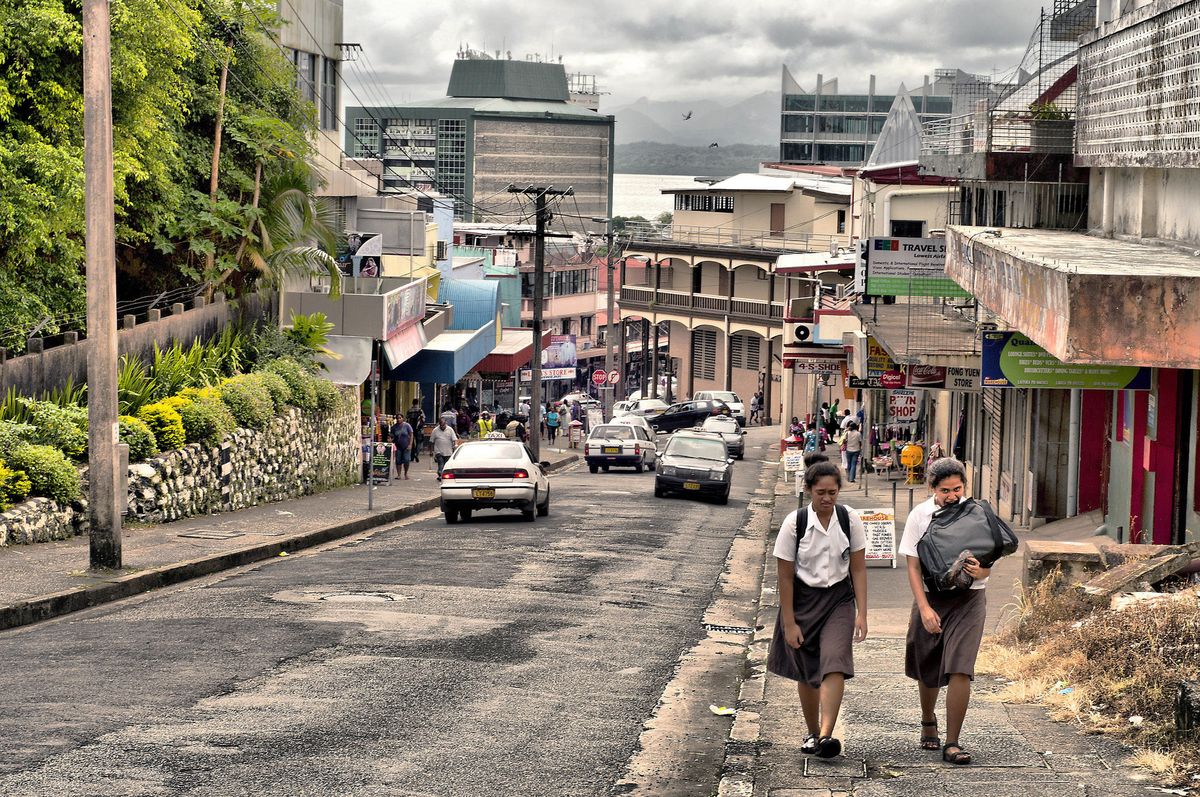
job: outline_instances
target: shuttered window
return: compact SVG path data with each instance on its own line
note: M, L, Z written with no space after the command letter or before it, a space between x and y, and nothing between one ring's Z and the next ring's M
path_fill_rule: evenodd
M761 356L760 352L761 340L758 336L743 334L737 334L732 337L731 356L731 363L733 368L738 369L758 370L761 366Z
M710 380L714 380L716 376L717 346L717 333L712 330L697 330L692 332L692 371L696 378Z

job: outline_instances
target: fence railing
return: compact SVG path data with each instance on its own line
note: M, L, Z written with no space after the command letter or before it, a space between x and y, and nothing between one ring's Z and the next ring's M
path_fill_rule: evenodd
M921 155L960 155L995 152L1025 152L1039 154L1071 154L1074 150L1075 121L1071 118L1053 119L1040 118L1034 114L1022 114L1010 111L991 110L931 121L924 125L921 144Z
M832 243L836 242L838 246L849 246L849 235L822 234L801 232L784 228L776 231L747 229L724 226L694 226L631 221L626 223L624 230L633 244L672 243L719 247L729 247L799 252L818 251L828 251Z
M736 297L732 298L714 295L630 286L621 286L620 301L625 306L648 307L652 304L668 309L685 309L707 314L727 315L753 319L782 319L785 314L785 303Z

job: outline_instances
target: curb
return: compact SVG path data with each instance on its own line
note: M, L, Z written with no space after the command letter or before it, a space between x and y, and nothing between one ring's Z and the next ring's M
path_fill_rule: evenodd
M0 631L35 623L200 577L322 544L396 522L402 519L439 507L440 497L434 497L406 506L271 542L252 545L199 558L172 563L125 575L115 575L90 585L48 594L0 607ZM547 467L546 472L553 473L579 461L578 455L571 455Z

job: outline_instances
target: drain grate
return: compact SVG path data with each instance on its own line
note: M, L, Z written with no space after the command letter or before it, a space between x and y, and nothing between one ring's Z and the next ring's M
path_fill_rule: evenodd
M718 624L704 623L703 628L707 631L711 632L735 634L746 635L753 634L755 629L748 627L720 625Z
M391 602L410 599L409 596L404 596L383 592L338 592L320 596L317 600L329 602Z
M244 532L232 531L224 531L216 529L200 529L189 532L176 535L181 538L188 538L212 540L223 540L232 539L237 537L244 536Z

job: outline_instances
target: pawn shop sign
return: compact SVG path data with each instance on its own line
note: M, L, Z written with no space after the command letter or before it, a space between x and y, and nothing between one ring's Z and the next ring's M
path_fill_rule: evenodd
M595 370L592 375L592 380L594 384L598 386L606 383L608 379L608 374L603 370Z
M607 380L608 384L615 385L619 383L621 376L619 371L615 369L612 370L607 373Z

